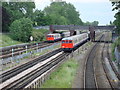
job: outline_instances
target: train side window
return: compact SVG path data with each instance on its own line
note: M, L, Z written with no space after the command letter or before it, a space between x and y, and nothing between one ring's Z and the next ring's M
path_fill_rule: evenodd
M62 43L65 43L65 41L62 41Z

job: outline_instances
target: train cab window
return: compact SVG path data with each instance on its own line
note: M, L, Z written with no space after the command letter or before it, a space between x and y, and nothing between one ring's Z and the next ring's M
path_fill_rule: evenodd
M69 43L68 39L67 41L66 39L66 43Z
M72 41L69 41L69 43L72 43Z

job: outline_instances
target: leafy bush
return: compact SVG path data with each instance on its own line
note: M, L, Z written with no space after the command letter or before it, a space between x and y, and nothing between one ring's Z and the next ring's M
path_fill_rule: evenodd
M22 18L18 20L16 20L11 24L10 29L11 37L15 40L20 41L27 42L31 39L29 39L32 34L32 27L33 29L32 25L32 21L30 19L26 18Z
M48 30L44 29L39 29L37 30L33 30L32 34L34 41L45 41L45 39L46 35L44 34L48 33Z
M32 34L34 41L42 41L44 37L42 33L40 32L32 32Z
M118 38L114 43L116 48L117 45L117 47L120 46L120 37L118 37Z

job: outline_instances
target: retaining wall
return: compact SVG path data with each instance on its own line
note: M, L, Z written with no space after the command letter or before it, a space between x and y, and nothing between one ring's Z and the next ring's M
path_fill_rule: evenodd
M115 53L115 57L117 61L118 65L120 65L120 51L119 53L117 46L115 49L114 55Z

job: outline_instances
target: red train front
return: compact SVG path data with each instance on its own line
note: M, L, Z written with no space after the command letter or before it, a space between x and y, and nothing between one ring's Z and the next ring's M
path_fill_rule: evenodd
M49 41L54 41L54 36L52 35L47 35L46 40Z
M64 49L68 50L72 50L73 48L73 41L71 40L67 40L63 39L62 42L61 48Z
M61 40L61 35L57 33L53 33L55 34L49 34L46 36L46 40L49 42L52 42Z

